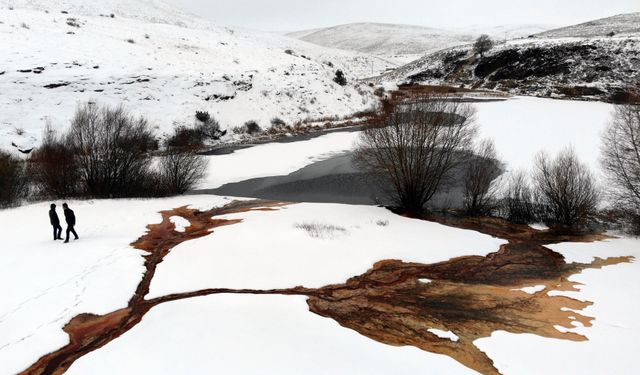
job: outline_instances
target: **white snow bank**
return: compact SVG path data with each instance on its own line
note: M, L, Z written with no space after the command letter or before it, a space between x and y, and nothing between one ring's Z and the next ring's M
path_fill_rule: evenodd
M433 263L465 255L484 255L496 251L505 241L474 232L457 229L430 222L403 218L379 207L341 205L335 204L296 204L271 212L253 212L227 216L226 218L241 218L245 222L235 225L216 229L212 235L184 243L174 248L157 269L150 291L150 297L216 287L266 289L298 286L317 287L344 282L349 278L364 273L380 260L397 259L409 262ZM317 222L328 223L347 230L348 234L333 238L316 239L309 236L306 232L295 227L296 222ZM376 220L388 220L390 225L382 227L375 224Z
M546 289L546 286L544 285L536 285L536 286L520 288L521 289L511 289L514 291L522 291L528 294L533 294L537 293Z
M0 374L11 374L23 370L43 355L68 344L68 335L61 329L73 317L82 313L105 314L126 306L134 291L144 271L142 253L128 245L145 233L147 224L160 222L159 211L191 204L199 208L210 208L224 203L223 199L207 196L156 200L126 200L69 202L77 217L78 223L76 227L80 240L64 244L60 241L54 242L48 215L49 203L36 204L14 209L0 210L0 225L3 235L0 251L0 319ZM58 213L64 223L64 218L60 207Z
M338 132L325 135L304 141L285 143L270 143L239 150L227 155L210 156L207 177L200 183L199 188L204 189L214 189L228 183L239 182L248 179L271 176L286 175L313 163L352 149L360 133L356 132Z
M545 374L543 373L596 375L603 374L637 374L637 349L640 345L640 324L638 320L640 313L640 264L635 262L606 267L600 270L591 269L570 277L570 280L582 283L579 292L554 292L549 295L565 295L576 299L594 302L594 305L588 307L580 313L594 318L593 327L586 328L579 324L574 324L575 328L567 330L585 335L590 340L586 342L576 342L544 338L529 334L513 334L501 331L494 333L491 337L478 340L474 342L493 359L497 368L504 374ZM549 247L565 256L568 262L591 262L595 256L602 258L630 255L640 258L640 240L630 239L618 239L588 244L558 244Z
M420 374L427 369L429 373L458 375L476 373L446 356L425 352L411 346L395 347L382 344L340 326L333 320L320 317L309 312L304 297L278 296L219 295L161 305L151 310L138 326L106 346L78 360L69 370L67 374L185 374L189 373L254 374L369 374Z
M459 341L459 337L452 332L450 331L445 331L437 329L431 328L433 329L428 329L428 331L439 337L444 339L448 339L455 342Z
M185 232L185 229L191 225L191 223L186 219L182 217L178 216L172 216L171 218L170 216L170 220L175 226L175 230L178 232Z

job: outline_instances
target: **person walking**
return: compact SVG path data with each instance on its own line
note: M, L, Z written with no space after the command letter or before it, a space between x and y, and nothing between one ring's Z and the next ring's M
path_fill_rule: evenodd
M62 229L58 215L56 211L56 206L55 204L51 204L49 214L50 222L53 227L53 231L54 241L58 240L62 240L61 233L62 233Z
M69 240L69 236L71 232L75 236L75 240L76 240L80 239L75 231L74 227L76 223L76 218L74 212L68 207L67 203L64 203L63 206L65 219L67 224L66 235L66 240L63 242L68 244Z

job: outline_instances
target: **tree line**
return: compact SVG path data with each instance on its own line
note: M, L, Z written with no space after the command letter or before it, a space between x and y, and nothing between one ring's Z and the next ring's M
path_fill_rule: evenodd
M110 107L86 102L78 107L67 131L61 135L48 124L45 128L41 145L32 151L28 159L23 161L5 152L0 152L0 205L8 206L22 199L83 197L88 198L111 198L156 197L182 194L194 187L205 174L207 161L187 148L168 145L162 150L150 124L144 117L136 118L122 107Z

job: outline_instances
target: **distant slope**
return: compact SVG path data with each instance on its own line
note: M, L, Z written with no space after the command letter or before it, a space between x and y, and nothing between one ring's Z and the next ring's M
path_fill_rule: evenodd
M551 30L537 34L536 37L543 38L578 37L604 37L611 33L618 35L640 35L640 12L634 13L622 14L611 17L600 19L562 28Z
M421 55L438 50L470 42L474 38L466 33L458 33L439 29L416 26L373 23L354 23L327 28L295 32L287 34L288 36L323 46L389 57L408 55Z
M523 39L499 45L481 58L473 53L470 46L456 47L431 54L371 81L377 83L414 84L440 84L499 90L516 94L555 97L588 97L606 100L619 100L628 87L640 84L640 38L635 37L577 39L573 38L559 39Z
M186 14L200 28L170 23L179 12L166 11L157 0L111 0L100 2L73 0L73 8L66 2L0 0L0 149L28 149L38 144L46 121L61 130L68 126L78 102L95 101L116 105L122 103L135 114L145 115L161 134L169 132L177 124L191 124L196 110L207 110L227 128L238 126L249 120L256 120L264 128L269 127L271 118L279 117L289 124L307 120L346 116L375 107L379 103L368 86L358 83L358 78L378 74L389 65L381 59L357 53L330 49L278 35L219 27ZM343 69L348 80L347 86L339 86L333 81L336 69ZM130 18L122 16L99 16L113 11L118 14L136 13ZM16 3L22 3L28 8L19 8Z
M486 34L496 40L512 39L522 38L541 33L556 28L556 26L539 24L528 24L523 25L513 25L483 26L475 26L453 29L459 33L466 33L473 36L478 36L482 34Z

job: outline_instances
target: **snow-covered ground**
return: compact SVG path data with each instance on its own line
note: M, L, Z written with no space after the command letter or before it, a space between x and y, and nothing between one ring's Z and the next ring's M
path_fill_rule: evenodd
M0 251L0 301L0 374L13 374L29 366L42 355L66 345L69 337L61 329L73 317L82 313L105 314L127 306L144 271L142 253L128 245L144 234L147 225L161 221L159 211L187 205L206 209L222 204L227 200L210 196L194 196L156 200L107 200L68 202L79 220L76 228L81 240L63 244L61 240L54 242L48 216L49 204L45 203L0 211L0 225L3 235ZM58 203L58 215L64 220L62 211Z
M149 298L175 293L192 291L214 287L260 289L288 288L297 286L318 287L344 282L351 277L364 273L380 260L397 259L409 262L434 263L465 255L484 255L497 250L504 241L474 232L456 229L429 222L404 218L378 207L304 203L287 206L275 212L255 212L226 216L231 219L242 218L244 224L216 229L215 235L183 243L175 248L159 266L151 286ZM328 235L316 238L300 228L300 224L316 225ZM378 222L389 223L382 227Z
M437 374L466 375L475 373L448 357L422 351L414 347L394 347L383 345L342 327L334 321L310 313L303 297L220 295L161 305L151 311L140 324L117 340L77 361L67 374L172 374L195 373L312 375L329 374L418 374L426 372ZM185 369L184 363L189 363L189 369Z
M640 290L637 286L640 282L640 263L635 261L601 269L589 269L569 279L581 283L580 292L547 292L551 295L565 295L575 299L594 302L592 306L588 307L580 313L594 318L592 327L585 328L576 323L576 328L571 330L587 337L590 341L576 342L550 339L530 334L513 334L505 332L496 332L489 338L477 340L475 344L493 359L498 369L504 374L542 374L547 373L593 375L606 374L637 374L637 350L640 345ZM640 240L624 238L586 244L560 244L548 246L553 250L565 256L568 262L590 263L596 257L602 258L622 256L634 256L640 260Z
M272 118L279 117L291 125L299 121L347 116L376 107L377 101L369 87L357 82L358 78L381 72L389 65L383 59L358 53L329 49L276 34L234 29L213 25L194 16L192 23L185 24L189 17L176 12L180 26L158 21L172 18L171 12L157 7L158 1L149 2L149 14L157 14L151 18L126 18L147 3L138 1L129 6L125 0L113 0L101 5L67 7L65 2L49 4L43 0L19 2L0 0L0 149L13 149L12 143L25 150L38 144L45 123L49 120L56 129L66 128L79 102L92 101L113 105L122 104L135 114L145 115L161 134L170 132L176 124L193 125L195 110L207 110L220 121L223 128L239 126L253 119L264 128L269 127ZM333 81L337 69L343 70L349 83L343 87ZM106 17L118 4L122 4L125 16ZM74 0L74 4L85 2Z

